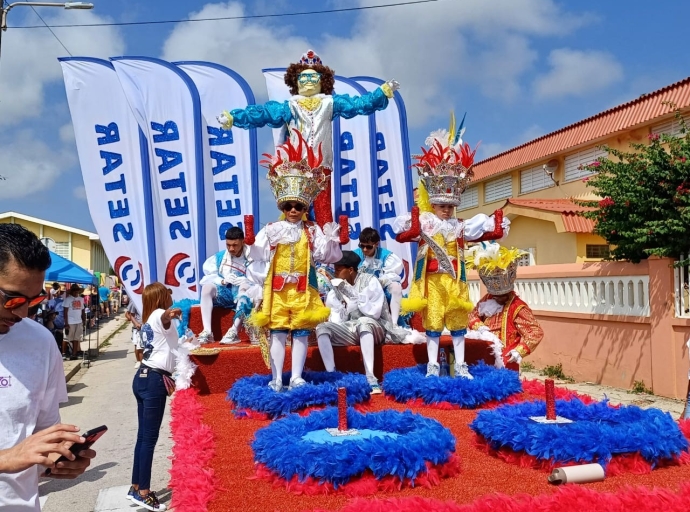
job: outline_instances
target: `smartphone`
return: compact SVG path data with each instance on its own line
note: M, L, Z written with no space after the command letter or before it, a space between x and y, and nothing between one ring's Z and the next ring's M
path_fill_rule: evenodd
M103 425L90 430L80 436L85 438L85 443L76 443L69 448L70 452L77 456L83 450L88 449L108 430L107 426ZM64 456L60 456L55 462L59 462L69 460ZM44 475L50 475L51 471L51 468L47 468Z

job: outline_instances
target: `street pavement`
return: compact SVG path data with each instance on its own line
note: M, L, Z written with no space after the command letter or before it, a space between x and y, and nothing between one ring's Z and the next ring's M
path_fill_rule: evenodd
M105 424L109 431L92 446L98 453L90 467L81 477L74 480L59 480L43 479L39 485L42 507L45 512L116 512L144 510L135 506L125 497L131 481L132 460L137 431L137 409L131 386L134 373L134 359L130 325L115 333L126 322L122 313L102 326L99 336L102 342L114 333L110 340L110 346L101 349L99 357L91 363L89 368L84 368L73 374L68 383L69 401L61 407L62 422L76 425L83 431ZM158 442L155 450L151 485L163 503L169 504L170 492L167 487L172 447L169 428L169 402ZM66 375L74 370L75 362L65 362Z

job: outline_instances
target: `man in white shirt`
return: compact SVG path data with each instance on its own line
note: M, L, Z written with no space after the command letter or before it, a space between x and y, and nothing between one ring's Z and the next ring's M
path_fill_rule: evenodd
M86 319L84 301L83 297L81 296L82 290L78 284L72 284L69 291L69 295L65 299L63 303L65 330L67 334L67 338L63 343L63 353L66 353L66 344L72 342L72 354L70 359L77 360L77 354L80 350L80 343L82 339L83 331L83 326Z
M83 473L95 455L93 450L82 450L76 458L68 449L73 443L85 442L76 426L60 424L59 403L68 401L63 367L59 351L50 332L35 322L26 321L29 307L38 304L46 295L43 287L45 271L50 265L50 253L34 234L17 224L0 224L0 509L4 512L39 512L38 477L51 467L50 478L74 478ZM61 455L67 457L68 461L55 462Z
M213 307L233 309L235 313L233 324L220 341L221 344L235 344L239 342L238 332L242 320L248 316L253 306L253 297L260 298L260 286L256 286L246 277L250 261L248 257L248 249L244 244L244 233L240 227L231 227L226 232L226 249L217 253L206 260L203 266L204 276L200 279L201 291L201 309L203 330L198 337L201 344L214 342L211 323ZM250 293L253 288L255 293Z

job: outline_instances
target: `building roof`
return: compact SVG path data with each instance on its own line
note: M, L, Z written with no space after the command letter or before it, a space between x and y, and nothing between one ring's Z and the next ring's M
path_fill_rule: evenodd
M91 240L99 240L99 236L95 233L64 225L38 218L26 215L11 211L0 213L0 219L10 218L12 217L34 223L61 230L88 237Z
M624 131L653 120L673 116L672 110L661 102L668 101L673 102L679 110L690 106L690 76L680 81L639 97L639 98L612 108L511 149L476 163L473 168L475 174L474 182L521 166L538 161L567 149L604 138L618 132Z
M503 209L510 205L548 212L560 213L563 223L566 232L577 233L592 233L595 226L595 222L580 215L582 212L595 210L595 208L578 205L569 199L520 199L508 198Z

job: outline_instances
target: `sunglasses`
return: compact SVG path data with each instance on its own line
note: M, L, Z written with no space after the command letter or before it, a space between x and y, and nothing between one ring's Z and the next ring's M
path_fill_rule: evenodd
M320 82L321 77L321 73L307 73L298 75L298 83L302 85L309 83L315 84Z
M31 298L21 295L10 294L0 289L0 300L4 308L8 310L13 310L22 307L28 303L28 307L33 307L38 305L45 300L47 296L47 292L44 289L38 296Z
M299 203L285 203L282 205L282 209L284 212L288 212L294 209L298 212L302 212L305 208L303 204Z
M373 249L375 246L371 244L364 244L360 243L359 246L359 248L369 250Z

